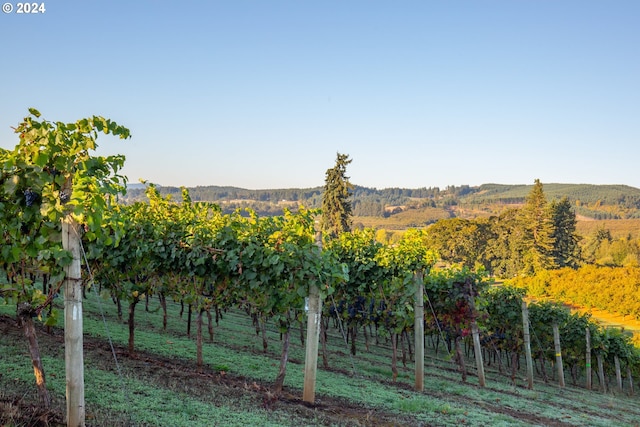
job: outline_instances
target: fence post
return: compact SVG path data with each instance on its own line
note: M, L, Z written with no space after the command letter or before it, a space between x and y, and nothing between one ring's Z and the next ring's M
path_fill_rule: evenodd
M309 301L308 306L307 333L304 376L303 401L310 403L314 403L315 399L315 388L317 368L318 350L321 320L321 300L318 287L315 285L311 285L309 291ZM316 245L322 250L321 232L316 233Z
M603 393L607 393L606 377L605 379L603 358L601 352L597 352L596 354L598 367L598 371L599 379Z
M472 281L470 280L468 281L469 291L469 302L471 310L472 316L471 327L474 346L474 351L479 383L480 387L485 387L486 383L480 340L479 335L479 331L476 318L476 311L474 298L473 291Z
M585 330L586 348L585 361L586 389L591 391L592 387L592 380L591 357L591 336L589 327L586 327Z
M527 372L528 388L533 390L533 364L531 348L530 337L530 326L529 321L528 310L526 302L522 300L522 308L523 328L524 344L527 368Z
M85 426L84 373L83 350L83 331L82 288L80 250L80 241L78 225L69 214L62 222L62 240L63 248L71 252L72 256L72 263L65 268L64 295L64 316L66 389L67 423L68 427Z
M414 281L416 288L414 306L414 337L415 341L414 345L415 351L415 391L424 391L424 293L423 272L416 272L414 275Z
M622 392L623 388L623 384L621 372L621 367L619 357L616 355L614 355L614 364L615 368L616 378L617 387L619 392Z
M554 322L553 327L554 342L555 350L556 362L559 380L560 387L565 387L565 383L562 358L560 341L559 328L558 324Z

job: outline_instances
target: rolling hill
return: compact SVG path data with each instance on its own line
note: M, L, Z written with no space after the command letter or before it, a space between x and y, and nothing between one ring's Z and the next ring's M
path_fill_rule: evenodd
M484 184L476 187L466 186L449 186L442 190L436 187L412 189L402 188L390 188L380 189L355 186L353 192L353 210L355 218L379 218L382 223L398 229L428 225L442 218L453 217L472 218L497 214L507 208L521 205L534 185ZM572 204L579 218L597 220L638 219L640 215L640 189L623 185L567 184L550 183L544 184L544 191L549 200L567 198ZM300 204L310 208L320 208L322 200L322 187L304 188L250 190L234 187L210 186L200 186L188 188L193 201L210 201L220 204L224 210L231 211L237 208L249 207L261 214L281 214L284 207L293 208ZM130 188L122 200L126 203L145 200L144 188L136 186ZM180 187L158 187L161 194L169 195L177 201L180 197Z

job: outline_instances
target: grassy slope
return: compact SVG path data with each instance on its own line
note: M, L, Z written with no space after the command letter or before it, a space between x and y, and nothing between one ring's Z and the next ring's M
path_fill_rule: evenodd
M411 362L402 370L396 384L390 382L390 351L383 343L364 353L364 343L359 343L360 353L350 358L346 346L339 336L331 335L329 344L331 371L320 370L317 379L317 408L304 412L300 402L288 405L278 402L267 410L261 404L269 385L277 374L280 346L277 333L271 330L269 352L262 355L260 343L246 316L236 313L227 314L215 330L214 342L204 345L204 359L207 366L201 375L186 369L173 371L171 360L178 366L195 364L195 344L183 335L187 326L176 314L179 307L173 306L168 332L160 331L161 313L145 313L143 307L138 310L139 326L136 337L136 348L151 357L130 358L120 353L119 362L124 375L120 377L105 339L108 333L118 348L126 346L127 326L116 319L113 306L109 301L101 304L107 318L106 329L95 296L85 304L86 360L86 395L88 410L88 422L103 425L247 425L356 425L363 422L361 418L343 414L333 416L340 411L335 402L341 402L354 413L369 414L371 424L378 424L373 420L388 420L383 414L395 414L398 423L406 425L549 425L634 426L640 419L640 402L637 397L607 394L571 387L561 390L555 386L537 382L534 391L524 389L522 378L515 387L500 373L488 370L488 388L479 388L474 378L464 385L449 362L435 357L428 351L424 393L412 392ZM33 377L24 344L0 338L0 388L4 390L32 390ZM50 345L42 352L48 375L48 384L58 404L64 403L64 351L61 345ZM292 335L292 345L286 383L290 401L301 395L304 353L296 329ZM258 383L243 390L215 385L218 377L225 376L242 376L247 384ZM0 306L0 312L12 314L12 307ZM61 331L55 331L55 337L59 343Z
M370 227L379 229L396 230L404 230L408 228L422 228L441 219L451 218L451 214L446 209L440 208L432 208L429 207L425 208L410 209L390 216L385 218L381 217L353 217L354 224L360 223L365 227Z
M622 196L640 196L640 189L624 185L605 185L583 184L543 183L545 195L549 198L560 199L565 196L572 200L580 200L586 203L592 203L598 200L609 201L615 201ZM503 199L510 198L525 198L531 190L533 184L525 185L482 184L479 188L480 191L461 198L470 201Z
M631 239L636 239L640 238L640 219L620 219L618 220L597 220L577 221L577 225L576 230L579 235L584 236L591 236L599 229L609 230L613 239L617 239L631 237Z

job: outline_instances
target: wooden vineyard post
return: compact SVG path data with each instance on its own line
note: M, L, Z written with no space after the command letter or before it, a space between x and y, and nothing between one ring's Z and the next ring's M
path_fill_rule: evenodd
M585 327L585 332L586 345L585 362L586 387L586 389L591 391L592 387L592 380L591 357L591 338L590 331L589 327Z
M72 263L65 268L64 295L64 314L66 390L67 425L73 427L85 425L84 373L83 350L83 322L81 264L80 255L80 241L77 223L69 215L62 222L62 240L63 248L71 252L72 256Z
M559 382L560 387L565 387L565 383L562 358L561 349L559 330L558 324L554 322L553 327L554 342L556 362L558 372Z
M306 348L304 382L303 395L303 401L310 403L314 403L315 397L315 387L317 367L318 350L321 316L319 291L316 285L310 286L308 310L307 335Z
M604 372L604 367L603 358L601 352L597 352L596 356L597 358L598 369L598 373L599 379L603 393L607 392L606 380Z
M616 355L614 355L614 363L616 376L616 380L617 388L619 392L622 392L623 386L623 384L621 372L621 367L619 357Z
M321 321L321 300L318 287L311 284L309 293L307 331L304 378L303 397L303 401L309 403L314 403L315 399L315 388L317 368L318 349ZM316 233L316 245L322 249L321 233Z
M528 388L533 390L533 364L531 348L530 335L530 326L529 321L528 310L526 302L522 300L522 310L523 326L524 344L526 360L527 370L527 374Z
M414 306L414 336L415 340L414 344L415 352L415 391L424 391L424 293L423 272L416 272L414 275L414 281L416 288Z
M484 368L482 356L482 350L480 342L479 334L479 330L477 325L475 304L472 283L473 282L469 281L469 302L471 310L472 316L471 327L474 346L475 357L479 383L482 388L486 385Z

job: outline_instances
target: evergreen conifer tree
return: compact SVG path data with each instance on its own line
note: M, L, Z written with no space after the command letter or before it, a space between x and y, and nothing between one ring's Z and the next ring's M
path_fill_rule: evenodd
M552 268L555 266L553 254L554 250L554 227L552 213L543 190L543 186L537 178L533 188L527 197L526 202L521 211L521 221L523 229L523 256L524 268L523 273L526 275L534 275L539 271Z
M551 204L552 217L554 228L553 236L554 244L553 256L557 267L565 267L578 268L580 260L580 249L578 244L579 238L576 233L576 216L568 199L565 197L558 202L554 200Z
M336 163L334 167L327 170L326 175L322 201L322 219L321 228L330 238L337 237L340 233L350 231L352 223L352 207L350 199L351 193L353 186L346 175L346 169L348 164L352 162L348 155L337 153Z

